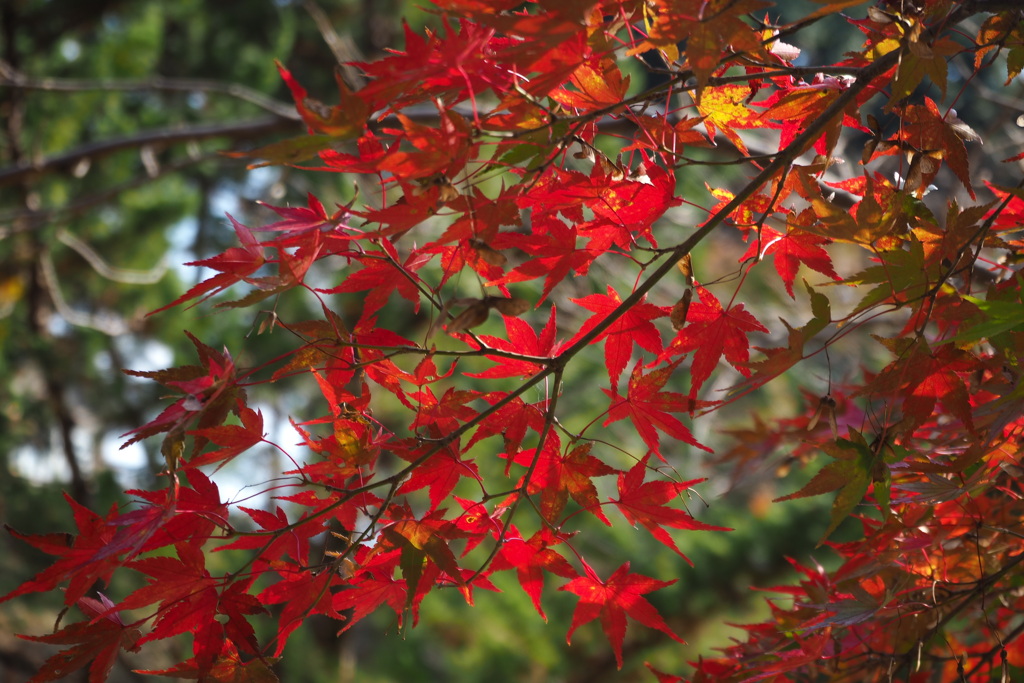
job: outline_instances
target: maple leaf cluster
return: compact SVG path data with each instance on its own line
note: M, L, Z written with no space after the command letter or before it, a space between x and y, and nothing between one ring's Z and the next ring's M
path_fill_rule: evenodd
M169 388L175 400L125 441L162 438L167 487L133 492L135 506L96 514L73 501L75 534L13 535L56 558L49 568L1 599L60 588L87 618L33 640L70 646L49 660L33 681L48 681L88 665L90 681L103 681L121 649L136 651L152 641L191 634L192 657L157 674L212 680L269 680L291 634L313 614L334 618L341 632L383 608L403 626L416 625L422 601L441 587L455 589L471 604L476 589L497 590L491 576L512 569L541 618L546 581L578 598L567 638L597 619L621 668L629 620L682 640L644 595L675 583L586 559L575 539L582 518L634 525L685 559L687 531L728 531L695 518L684 503L702 479L682 477L673 466L680 448L710 451L686 423L743 398L859 332L886 360L819 389L806 413L742 432L720 460L748 464L788 448L794 461L826 460L801 489L777 500L834 494L823 544L841 559L832 570L793 563L800 580L778 587L769 622L746 626L747 640L692 664L693 681L800 680L964 680L1024 666L1019 563L1024 556L1020 448L1024 319L1019 266L1022 187L989 186L994 200L962 207L950 196L939 217L921 199L944 168L975 202L967 148L979 137L953 110L918 92L928 82L945 95L947 61L964 57L978 73L1006 49L1010 79L1018 74L1024 31L1013 9L985 15L972 35L964 23L987 3L881 3L861 19L841 18L863 36L862 48L829 65L794 67L802 27L865 3L836 0L791 23L773 23L770 3L615 0L584 2L436 0L440 26L419 34L406 26L404 49L359 66L369 83L356 91L338 77L339 104L312 100L296 75L278 65L309 135L248 153L259 164L290 164L313 172L355 174L376 184L375 200L328 210L313 194L299 207L270 207L280 220L251 227L229 217L241 245L192 264L215 272L167 307L219 297L223 308L312 296L323 316L292 320L283 305L259 327L296 340L288 354L243 370L230 353L193 338L198 363L140 374ZM308 381L323 396L323 414L292 418L298 447L275 444L246 389L291 379ZM267 507L246 507L222 499L215 470L272 448L292 463L266 489ZM707 198L679 197L680 174L716 153L750 173L738 189L709 184ZM724 273L695 250L712 232L745 242L745 253ZM843 139L868 139L860 164L845 181L829 174ZM765 288L777 284L803 325L761 314ZM664 64L662 78L643 92L622 72L625 60ZM137 587L123 596L89 594L117 573L134 574ZM230 550L247 559L229 574L210 571L209 552ZM581 427L564 419L582 395L602 405ZM865 257L859 270L835 259L836 242ZM594 349L604 363L600 374L572 372ZM256 638L255 618L277 623L270 643ZM904 165L896 181L877 169L892 157ZM851 517L859 533L835 541L833 533ZM678 225L684 203L703 213L690 224ZM335 302L355 292L362 305L340 312ZM432 122L409 114L413 107L436 110ZM258 356L259 335L245 341Z

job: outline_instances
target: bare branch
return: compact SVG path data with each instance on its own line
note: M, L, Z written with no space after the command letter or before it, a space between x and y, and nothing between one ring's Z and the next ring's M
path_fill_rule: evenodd
M18 71L6 62L0 59L0 86L29 90L57 92L119 91L124 92L147 91L178 92L203 92L223 94L252 104L277 116L298 121L299 117L292 104L274 99L261 92L240 84L207 79L166 78L158 75L145 79L120 80L116 79L83 79L33 78Z
M366 61L358 47L349 35L340 36L335 30L327 14L312 0L305 0L303 7L314 21L323 39L331 50L344 76L346 82L352 87L356 89L362 88L365 84L365 79L358 69L352 66L352 62Z
M44 250L39 256L43 283L58 314L69 324L73 326L93 329L109 336L118 336L131 332L131 325L120 316L110 313L93 314L81 312L72 308L63 295L60 284L52 258L48 250Z
M70 151L34 162L23 162L0 169L0 187L31 180L48 173L70 171L83 160L92 160L125 149L141 148L147 145L165 146L183 142L222 137L236 139L254 138L296 127L296 121L288 118L270 117L234 123L224 123L177 127L145 132L84 145Z
M194 158L190 157L170 164L161 165L158 176L140 175L131 180L100 191L93 191L78 197L61 206L45 209L28 209L0 214L0 239L4 239L15 233L28 231L52 222L59 218L65 218L83 213L93 207L112 201L123 192L149 183L164 175L182 170L193 165L219 158L215 153Z
M163 259L155 266L147 270L127 269L111 266L87 243L63 228L59 228L56 235L59 241L73 250L89 263L96 273L106 279L120 283L141 285L146 284L154 284L162 278L168 269L167 259Z

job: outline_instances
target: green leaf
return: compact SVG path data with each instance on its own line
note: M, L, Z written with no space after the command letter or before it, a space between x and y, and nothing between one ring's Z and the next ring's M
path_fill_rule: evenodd
M773 502L780 502L793 499L815 496L838 490L830 514L830 523L818 544L819 547L864 498L872 481L877 456L859 433L851 431L852 440L841 439L834 443L824 444L821 448L837 460L823 468L799 491L777 499ZM889 485L886 483L884 497L885 501L883 506L887 511Z
M340 142L339 138L328 135L304 135L302 136L278 141L250 151L240 152L224 152L226 156L237 158L255 158L264 160L247 166L251 169L265 166L295 164L315 157L321 152L332 148Z
M830 301L825 295L818 291L814 290L805 279L804 284L809 296L813 318L804 325L801 329L807 339L811 338L827 327L831 322Z
M962 295L964 299L974 304L985 315L986 319L958 331L953 340L957 344L975 343L984 339L990 339L1006 332L1024 331L1024 304L1014 301L997 301L983 300L967 295Z
M939 280L938 273L925 265L924 248L919 240L911 238L907 242L908 248L899 248L883 251L878 254L881 265L868 267L843 283L848 284L878 285L863 297L853 310L855 314L885 302L902 303L918 300Z

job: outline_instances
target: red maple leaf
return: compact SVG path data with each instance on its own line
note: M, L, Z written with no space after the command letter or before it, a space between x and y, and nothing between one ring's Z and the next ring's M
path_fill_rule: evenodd
M315 572L306 568L294 569L277 568L282 580L264 589L258 596L260 603L266 605L283 604L278 620L278 627L275 637L277 644L273 655L278 658L284 650L289 635L304 623L313 614L323 614L340 620L344 617L334 608L334 597L329 588L343 581L337 572L329 571Z
M238 387L236 367L226 348L218 351L202 343L193 334L185 332L196 348L201 365L188 365L156 371L122 370L125 374L153 379L180 392L183 396L166 408L155 418L146 424L122 435L132 437L121 445L121 450L152 435L168 432L161 450L172 469L184 447L185 425L194 420L199 429L221 425L231 410L239 410L244 404L242 390ZM206 437L198 435L193 439L192 454L198 453L207 443Z
M436 510L439 504L444 501L463 477L470 477L479 481L480 477L477 465L471 460L465 460L459 457L459 453L448 450L443 450L432 455L423 463L416 467L408 480L399 488L398 493L404 494L427 487L432 510ZM420 457L421 452L431 447L407 451L395 445L395 454L402 458L413 461Z
M274 656L281 656L289 636L312 614L324 614L337 619L344 618L333 608L330 588L343 582L342 574L347 565L340 563L336 572L333 566L327 571L310 571L310 538L324 532L324 524L321 520L304 523L305 517L290 525L285 510L278 507L275 514L263 510L240 507L267 533L246 535L227 545L217 547L216 551L246 549L261 550L254 563L258 567L270 569L280 577L279 581L263 589L257 598L260 605L283 604L278 619L278 627L274 638L277 643Z
M635 51L657 47L674 51L679 41L686 40L686 60L697 82L695 99L699 102L710 77L720 66L723 52L730 49L736 52L757 55L759 61L769 57L759 34L740 17L764 6L757 1L742 0L719 7L711 7L702 3L674 3L661 6L649 25L649 37Z
M680 643L685 642L669 628L657 611L642 595L674 584L676 580L666 582L629 572L630 563L626 562L613 573L607 581L602 581L587 563L583 562L585 574L574 579L559 589L574 593L580 597L567 637L567 642L571 642L571 636L578 627L598 618L615 654L618 668L622 668L622 647L626 632L627 615L647 626L661 631Z
M401 108L428 98L435 98L449 105L475 96L492 87L499 94L511 89L511 84L518 77L508 66L496 60L492 43L497 40L493 29L468 21L461 21L458 32L445 20L444 33L429 31L426 38L419 36L405 24L405 52L393 51L385 58L356 65L373 80L358 93L370 104L372 110Z
M141 633L136 626L124 623L121 617L114 609L115 605L100 592L99 599L81 597L76 604L91 620L68 625L52 634L41 636L18 635L21 639L51 644L73 646L50 656L30 680L30 683L43 683L47 681L63 680L73 671L89 665L88 683L104 683L121 649L138 652Z
M649 454L627 472L621 473L618 478L618 487L619 497L612 500L629 522L634 525L639 523L649 530L654 537L692 564L689 559L678 548L675 542L664 527L669 527L686 530L707 530L728 531L728 528L705 524L696 520L687 511L666 507L666 503L679 499L683 492L705 479L698 479L682 482L660 480L643 483L648 466Z
M859 394L872 394L879 392L903 396L903 428L912 431L927 422L932 416L937 404L941 404L949 413L961 420L969 431L974 431L970 395L964 380L960 375L976 367L968 353L950 344L937 345L933 350L923 338L917 337L912 340L902 339L879 339L899 356L861 390Z
M465 575L462 571L449 544L450 540L464 538L469 534L452 521L443 518L444 510L436 510L417 520L407 506L399 506L393 509L398 519L381 530L379 546L382 550L400 549L399 563L406 587L406 606L415 612L418 604L437 583L442 582L442 572L449 582L457 584L470 604L471 602L469 590L465 582Z
M127 633L138 632L134 628L129 631L108 619L101 619L96 622L85 621L71 624L52 634L41 636L18 635L22 639L54 645L71 645L68 649L63 650L49 657L31 679L29 683L43 683L47 681L66 680L68 674L89 665L88 679L89 683L102 683L108 680L108 676L122 647L127 648L124 640Z
M458 496L453 496L454 500L462 506L464 512L453 521L457 527L467 534L467 540L461 556L465 556L489 536L499 539L503 526L501 518L507 512L508 504L497 504L493 511L488 511L486 504L465 499Z
M141 640L139 644L188 632L192 633L196 665L201 672L208 671L222 650L226 639L250 654L258 654L259 648L253 628L246 616L266 611L249 591L253 578L236 580L224 585L224 580L214 578L206 568L204 550L187 543L179 543L176 547L178 557L154 556L131 562L128 566L146 575L149 583L127 596L119 605L122 609L136 609L159 603L157 617L152 631Z
M835 100L845 88L841 81L833 78L829 79L821 78L819 74L811 85L799 82L788 88L776 91L773 95L759 102L756 106L768 108L760 116L765 119L778 122L777 126L781 128L779 150L789 146L791 142ZM815 149L821 154L827 154L830 146L825 144L824 139L831 138L833 145L839 132L842 119L837 118L832 126L818 139Z
M1017 231L1020 225L1024 225L1024 199L1002 189L988 181L985 181L986 187L1001 202L1007 202L1004 208L1001 204L986 214L986 220L992 220L992 226L997 231Z
M353 214L365 219L368 224L379 224L381 227L371 235L379 238L386 237L395 241L414 227L436 214L441 203L441 186L429 183L424 186L415 181L408 181L403 178L394 179L401 187L404 193L397 200L378 208L367 206L358 211L353 210Z
M164 670L137 670L136 673L144 675L175 677L181 679L194 679L207 683L278 683L279 680L270 667L274 661L263 657L251 658L244 662L232 641L224 641L219 652L215 653L213 660L207 663L200 663L196 657Z
M380 140L372 131L367 131L364 135L360 136L356 143L358 154L349 154L330 149L320 150L319 155L321 159L327 166L316 170L336 172L363 173L376 173L381 160L385 157L387 152Z
M486 281L497 280L505 274L504 268L494 263L504 263L504 257L497 249L475 238L460 241L457 245L429 245L423 249L423 253L441 254L440 264L443 274L439 284L444 285L453 275L457 275L466 267L472 268ZM501 285L500 290L504 295L508 296L508 289ZM486 259L482 254L481 248L487 254Z
M321 202L311 192L307 194L307 207L280 207L271 205L261 201L257 203L270 209L281 216L283 220L253 229L262 232L271 231L282 232L288 237L298 237L309 231L320 231L325 230L332 231L338 228L348 228L344 221L348 216L347 210L342 209L329 216Z
M337 613L352 609L346 618L346 625L340 630L343 632L351 628L359 621L375 611L382 605L387 605L394 611L401 626L407 595L406 582L393 576L398 566L401 552L396 550L381 553L362 546L356 554L356 563L359 568L351 579L348 586L333 595L332 607Z
M900 138L925 155L945 162L963 184L973 200L976 198L971 182L968 156L965 145L965 140L973 141L978 140L977 134L956 117L956 112L950 109L945 115L940 112L936 103L930 97L925 97L922 105L907 105L902 108L902 118L900 130ZM922 188L932 181L938 169L938 163L932 169L922 173ZM888 152L895 153L895 147Z
M551 548L565 541L568 537L551 531L548 527L544 527L525 541L513 525L491 567L496 571L512 568L516 568L519 581L523 589L530 597L538 613L546 620L546 616L541 606L544 572L567 578L576 577L577 573L565 557Z
M446 203L446 207L459 215L444 231L438 238L424 246L432 247L455 242L475 239L489 244L496 240L503 241L502 248L515 246L520 235L513 233L499 233L500 226L514 226L519 224L521 220L520 210L516 203L517 192L515 188L501 192L497 197L491 198L484 194L479 187L473 187L471 192L459 195Z
M585 202L595 215L594 220L578 225L581 235L591 238L588 248L606 251L614 245L626 250L635 248L638 237L646 238L654 247L658 246L651 232L652 224L664 214L668 208L680 204L681 200L675 196L675 175L653 163L643 153L643 159L636 169L627 176L613 173L599 163L595 165L590 181L595 187L597 196Z
M486 283L490 285L503 285L545 277L545 282L542 294L537 303L542 303L549 295L554 286L568 278L570 271L580 275L586 275L590 265L602 252L588 248L581 249L577 248L578 229L574 226L570 228L561 220L552 216L536 218L533 225L534 233L528 237L523 237L517 246L524 251L536 257L524 263L502 277Z
M586 113L620 104L629 86L630 76L623 77L621 70L613 60L607 57L602 58L595 55L576 69L569 80L577 91L562 89L552 92L548 95L564 106L576 110L580 113Z
M406 396L401 381L416 382L416 378L398 367L391 359L392 354L387 351L387 347L408 348L417 346L415 343L385 328L377 327L376 317L366 315L364 310L357 326L353 331L351 340L359 349L359 358L367 378L393 393L407 407L413 407ZM364 400L368 393L368 387L364 382L363 387Z
M580 171L565 169L552 165L525 191L518 201L520 208L527 208L549 220L557 220L556 214L560 214L574 225L584 222L585 218L583 210L584 203L598 198L604 189L593 182L590 177ZM545 225L532 224L543 230Z
M430 255L414 250L400 267L399 257L391 241L382 237L380 241L383 251L370 252L357 258L365 267L348 275L341 284L336 287L320 291L326 294L346 292L369 291L364 300L362 317L370 317L385 306L392 293L396 291L404 298L412 303L415 311L419 311L420 301L420 292L417 286L415 273L430 259Z
M740 304L723 309L718 299L702 286L696 285L700 301L690 304L685 325L658 360L660 361L678 354L695 351L691 365L691 397L695 397L699 389L710 376L723 354L728 362L745 376L751 375L747 365L750 345L747 339L747 334L754 331L767 332L769 331Z
M442 433L450 433L459 427L460 423L471 421L478 415L478 411L466 405L480 397L479 392L468 390L458 390L451 386L439 399L429 387L425 387L420 391L409 393L407 398L416 404L417 415L409 429L416 430L427 428L435 428Z
M508 337L508 341L489 335L481 335L480 339L493 349L537 357L548 358L556 356L562 345L555 342L556 326L556 308L552 306L547 323L539 336L528 322L514 316L503 316ZM532 361L512 357L487 355L487 359L499 364L480 373L466 373L466 376L491 379L495 378L516 377L528 378L544 368L540 365Z
M684 679L682 677L665 673L657 669L648 662L644 662L645 666L657 677L659 683L683 683Z
M699 443L682 423L668 412L692 412L700 403L679 393L660 391L676 368L679 362L644 375L638 360L630 378L626 396L622 397L615 390L601 389L612 399L604 426L629 417L647 446L663 460L659 444L658 429L678 440L711 452L709 448Z
M231 215L227 214L242 245L241 247L231 247L214 257L186 263L184 265L209 268L220 273L195 285L184 294L168 304L149 313L151 315L173 307L188 300L199 297L199 301L195 302L193 306L241 281L249 281L249 277L263 266L266 261L262 247L248 228L234 219Z
M343 138L352 138L364 130L367 117L371 111L366 101L357 94L352 93L338 72L335 76L339 91L340 101L338 105L328 107L319 102L317 107L307 96L307 91L280 62L275 62L279 72L292 94L298 112L306 125L312 132Z
M686 146L708 147L712 146L707 137L701 130L694 128L701 123L701 118L689 117L682 117L674 124L660 116L638 115L631 119L640 129L639 133L630 144L624 147L622 151L626 152L635 149L657 150L671 159L674 155L682 154Z
M667 315L663 309L642 301L625 312L590 343L605 342L605 359L612 387L616 386L620 376L631 358L634 342L651 353L658 354L662 352L663 347L660 333L650 321ZM614 288L608 284L607 295L597 294L570 300L595 313L581 327L579 331L566 345L570 346L589 332L617 309L622 302Z
M59 557L56 561L34 577L0 599L0 603L24 594L54 590L63 580L70 579L65 595L65 604L69 605L84 597L98 579L108 584L111 574L123 561L120 552L107 554L107 546L115 537L117 528L107 522L118 515L117 505L112 505L106 519L84 507L65 493L64 496L71 508L78 533L74 535L59 533L35 535L23 534L5 525L8 532L45 553Z
M397 114L397 118L403 123L403 131L384 129L388 132L401 135L416 151L407 151L398 147L392 147L378 165L379 170L403 180L416 179L425 179L440 173L445 177L455 177L464 167L468 157L475 146L469 144L472 134L468 123L454 111L439 108L439 124L437 128L420 124L402 114Z
M304 523L305 518L301 518L293 523L289 522L288 516L284 509L277 507L273 513L266 510L239 506L258 526L262 533L242 535L229 544L218 546L215 550L219 552L227 550L252 549L261 550L255 562L262 566L272 566L275 570L284 569L284 564L280 560L287 557L297 563L303 564L308 562L310 554L310 538L320 534L325 530L324 524L321 520Z
M216 484L199 469L190 469L184 472L191 487L174 487L158 491L130 490L125 492L139 497L150 504L121 515L109 523L121 527L104 552L109 553L115 549L134 548L133 555L180 543L191 543L201 547L217 528L229 529L227 504L221 501L219 490Z
M217 445L223 447L193 458L187 462L187 467L197 467L219 462L218 469L235 457L263 441L263 417L261 411L255 411L243 405L238 412L242 425L224 425L191 431L193 435L202 437Z
M617 471L589 454L593 444L587 443L577 446L563 455L560 440L555 432L549 432L542 449L528 449L515 454L513 459L516 464L532 469L529 480L526 484L526 492L530 495L540 494L540 511L545 520L553 524L564 508L569 497L584 509L592 513L607 525L612 526L602 511L593 477L613 474ZM524 486L521 479L517 486Z
M148 583L129 594L118 606L122 609L139 609L158 603L162 610L153 631L145 637L147 641L167 637L187 631L197 622L196 616L200 612L209 612L210 617L215 611L217 596L216 589L219 582L210 575L205 566L205 556L202 550L187 544L179 544L176 549L178 557L166 556L146 557L129 563L129 567L149 577Z
M837 281L841 279L834 270L830 255L822 247L831 243L827 238L798 229L791 229L784 235L764 225L761 231L759 240L753 242L740 260L745 261L753 257L763 258L769 254L774 254L774 265L783 282L790 297L794 298L793 285L800 263ZM758 245L761 245L761 254L757 254Z
M535 404L526 404L521 398L517 397L481 420L474 434L467 444L467 448L482 439L499 434L503 437L505 453L513 453L518 452L529 428L539 433L543 429L546 400ZM480 397L493 405L507 396L507 392L493 392Z
M608 526L612 525L601 509L597 491L592 477L612 475L617 471L590 454L593 443L583 443L560 457L546 461L546 468L535 473L535 479L542 487L541 509L543 514L549 510L560 510L564 507L567 494L582 508L592 513ZM554 515L545 514L545 518L552 519Z

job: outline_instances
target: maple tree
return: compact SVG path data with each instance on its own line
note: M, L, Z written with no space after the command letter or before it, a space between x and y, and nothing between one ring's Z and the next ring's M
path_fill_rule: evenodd
M278 65L309 135L241 154L259 163L373 178L371 197L329 210L311 194L305 207L270 207L280 219L258 227L228 217L241 245L190 264L216 272L171 303L253 309L256 332L221 350L189 334L198 363L133 374L165 385L175 398L158 416L126 435L125 445L158 437L167 467L164 488L128 491L137 505L96 514L72 500L76 534L14 535L57 559L2 600L56 589L86 617L34 640L69 646L46 662L33 681L53 680L88 665L90 681L103 681L120 650L190 633L193 657L154 674L212 680L269 680L290 635L311 615L327 615L344 630L386 605L403 627L416 624L421 603L434 591L453 588L472 604L475 589L496 590L492 575L512 569L542 619L545 582L579 598L567 637L597 619L621 668L629 620L681 640L645 596L675 582L632 572L629 562L594 570L576 539L581 518L638 526L685 559L685 531L728 532L692 516L685 496L702 482L676 471L671 453L682 447L707 450L683 420L713 420L720 409L820 358L852 335L879 347L885 362L839 377L805 378L805 391L817 394L802 415L763 422L716 458L747 464L782 449L814 470L803 487L776 500L832 495L824 544L840 559L829 569L793 564L800 581L774 587L770 621L746 626L747 639L693 662L693 681L800 680L989 680L1024 671L1023 526L1020 360L1024 334L1018 255L1024 184L974 186L967 148L981 139L945 102L950 62L967 62L975 79L1004 57L1008 84L1024 67L1024 20L1013 2L827 2L798 20L776 21L762 0L602 0L595 2L435 0L441 27L421 35L407 28L405 49L359 66L369 81L357 89L338 76L338 105L312 99L295 74ZM305 379L323 395L322 413L291 418L299 447L277 444L248 396L262 385ZM267 509L226 501L215 479L218 468L275 448L289 464L265 489ZM802 29L836 15L863 35L861 47L832 65L796 66ZM748 180L683 199L676 190L682 172L718 163L743 168ZM694 250L714 232L729 232L747 246L739 261L716 273ZM805 324L771 320L760 312L762 285L776 284ZM945 168L971 200L963 207L951 191L937 211L922 199ZM233 359L258 357L260 333L294 338L290 353L243 367ZM580 424L565 419L572 396L599 395L607 407ZM842 140L863 140L863 157L846 160L847 179L830 176ZM608 377L570 372L592 348L600 351ZM312 296L323 317L292 320L287 301ZM209 553L230 550L241 560L226 574L208 569ZM704 214L695 225L668 225L665 216L684 204ZM114 573L135 575L137 587L120 597L105 592ZM661 77L641 92L623 72L629 63ZM588 272L624 272L623 281L585 291ZM339 312L335 300L360 292L360 310ZM415 106L436 109L433 125L406 115ZM261 642L254 621L275 620L274 637ZM729 392L709 381L735 377ZM877 169L895 159L895 179ZM838 248L863 259L835 259Z

